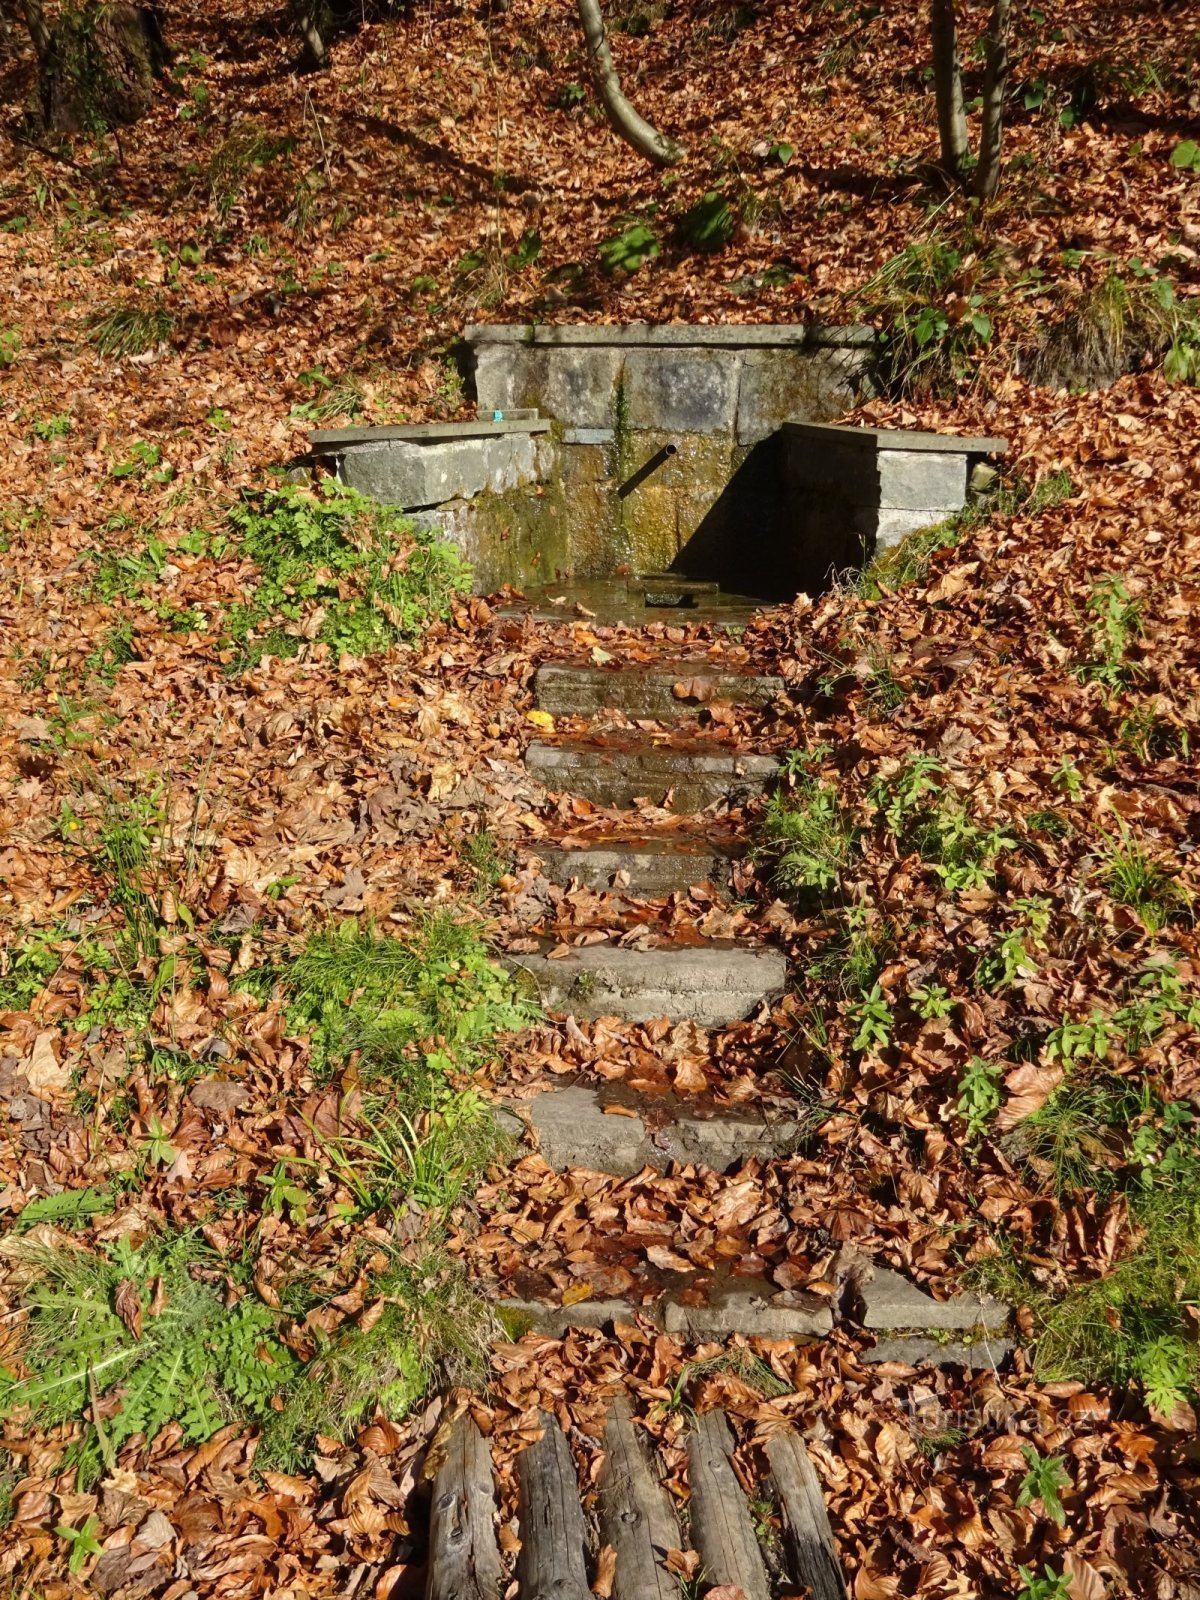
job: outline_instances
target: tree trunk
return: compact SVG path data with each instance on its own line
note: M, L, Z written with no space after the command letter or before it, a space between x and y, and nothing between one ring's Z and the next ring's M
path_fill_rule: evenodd
M577 0L578 11L585 35L595 83L609 120L615 131L633 148L648 159L662 165L671 165L679 160L683 152L675 142L662 135L640 116L622 91L606 33L599 0Z
M41 0L23 0L26 20L37 53L45 125L54 132L93 132L135 122L150 108L155 82L171 59L163 34L156 0L138 4L94 0L80 9L66 9L52 30L46 26Z
M1009 68L1008 47L1010 0L993 0L986 41L985 72L983 95L983 117L979 163L975 177L975 193L983 199L993 199L998 189L1001 172L1001 154L1003 131L1003 105Z
M26 22L38 60L39 65L45 62L50 48L50 34L45 19L42 0L23 0L23 8Z
M931 0L931 36L934 78L942 164L951 177L961 182L965 174L969 148L957 35L955 0Z

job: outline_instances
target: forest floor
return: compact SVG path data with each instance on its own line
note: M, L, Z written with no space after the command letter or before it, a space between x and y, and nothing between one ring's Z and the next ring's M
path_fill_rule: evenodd
M986 214L929 183L936 136L921 26L873 7L624 0L612 14L618 59L639 108L689 147L678 170L654 173L614 139L593 107L571 7L516 0L506 12L420 8L336 40L327 72L303 77L276 7L170 7L175 69L136 128L39 151L24 135L33 65L6 58L0 180L0 1219L1 1581L23 1599L416 1594L422 1580L421 1477L446 1378L473 1385L511 1520L514 1456L549 1408L568 1426L585 1487L593 1485L604 1404L622 1386L657 1439L681 1498L687 1408L726 1405L747 1471L784 1418L806 1428L854 1597L1200 1595L1200 996L1197 984L1200 500L1200 173L1196 36L1180 7L1082 4L1019 21L1005 189ZM786 678L790 708L727 731L797 759L774 812L730 816L764 851L734 908L682 894L637 912L617 894L542 892L536 848L598 819L538 795L521 766L538 659L715 651L709 635L631 636L577 619L538 632L499 618L449 557L394 524L271 485L316 425L465 415L453 341L472 320L798 321L886 324L893 391L854 419L1009 437L1004 486L991 509L857 583L765 612L741 642L746 663ZM1021 1346L1003 1374L865 1368L861 1334L701 1348L638 1324L551 1341L497 1328L487 1298L520 1273L546 1271L553 1234L591 1287L615 1270L595 1241L621 1224L631 1257L651 1216L703 1267L718 1259L828 1294L864 1251L942 1294L968 1278L1017 1304ZM552 1077L803 1103L812 1135L795 1157L735 1173L581 1182L493 1143L479 1095ZM563 942L633 929L668 942L763 933L784 945L805 982L772 1013L720 1033L539 1017L488 954L539 933Z

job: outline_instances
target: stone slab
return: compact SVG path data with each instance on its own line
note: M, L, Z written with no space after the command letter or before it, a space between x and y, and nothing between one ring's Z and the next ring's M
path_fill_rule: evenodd
M806 347L770 347L744 350L741 358L736 413L736 437L739 444L748 445L768 437L790 419L833 417L851 410L863 398L865 373L861 353L853 349L824 351L819 354Z
M547 1009L587 1016L616 1015L639 1023L666 1016L672 1020L691 1020L704 1027L721 1027L749 1017L763 1000L782 994L788 972L782 951L718 945L689 949L626 949L606 944L573 948L567 956L555 960L540 954L506 955L505 966L528 975ZM633 1120L605 1117L604 1122Z
M907 451L957 452L971 455L1002 454L1009 449L1007 438L988 436L959 436L921 431L865 427L845 424L791 422L784 425L784 433L790 436L878 450Z
M736 414L738 365L735 355L723 350L671 349L660 350L630 349L624 360L624 389L628 428L692 434L732 434Z
M314 453L334 452L340 449L363 445L395 442L425 444L451 440L496 438L518 433L535 434L550 432L550 419L533 417L516 419L354 427L331 430L315 430L310 435L310 445Z
M671 347L686 346L731 348L792 347L869 347L875 343L875 330L863 325L774 324L710 325L677 323L657 325L634 323L629 324L527 325L489 324L467 326L463 337L470 345L583 346L595 345Z
M648 745L642 747L557 745L534 742L526 750L525 763L530 775L551 792L568 791L605 806L626 809L642 796L660 804L671 792L671 808L678 813L695 813L725 799L760 793L780 769L775 757L718 753L704 754L678 749L663 749Z
M1011 1313L1010 1307L988 1295L962 1293L944 1301L937 1301L898 1273L884 1267L876 1267L873 1275L862 1291L865 1308L862 1326L871 1330L965 1331L981 1327L1001 1331L1007 1326Z
M910 534L936 526L947 519L954 512L942 507L929 507L917 509L872 509L861 507L854 509L850 523L861 538L864 550L878 554L899 544Z
M652 1130L640 1115L606 1113L604 1097L593 1088L574 1085L545 1092L517 1106L546 1162L558 1171L581 1168L629 1177L647 1166L665 1172L672 1163L701 1165L723 1173L749 1159L770 1161L791 1154L801 1133L800 1124L784 1116L772 1120L750 1113L722 1112L706 1117L681 1111L678 1101L671 1106L674 1115ZM506 1116L505 1129L512 1127Z
M966 499L968 465L965 456L954 452L912 451L881 449L876 458L879 479L878 504L883 509L917 509L929 507L945 507L947 513L961 509Z
M569 1329L598 1329L616 1321L632 1323L639 1314L655 1322L655 1306L637 1307L627 1301L612 1299L582 1301L570 1306L556 1305L546 1302L507 1298L497 1302L497 1309L514 1319L527 1319L531 1328L552 1338L562 1338Z
M873 1348L862 1352L859 1358L865 1364L898 1363L912 1367L927 1366L962 1366L972 1370L997 1370L1011 1354L1014 1348L1013 1341L1003 1336L966 1341L958 1340L941 1341L923 1336L892 1336L880 1339Z
M632 896L658 897L687 890L705 882L721 892L729 885L734 855L729 851L706 848L694 841L685 847L666 839L660 843L645 842L628 846L615 844L578 849L553 849L537 847L551 881L565 885L574 881L587 888L602 889L612 888L619 873L627 875L621 891Z
M536 706L557 715L591 715L606 709L619 710L629 717L666 719L692 714L713 701L726 701L741 705L764 706L783 691L783 679L705 666L704 662L680 662L661 667L616 669L550 664L539 667L535 680ZM690 691L677 696L676 686Z
M427 508L458 500L469 500L488 490L497 495L541 479L547 471L547 457L529 432L512 432L504 435L460 438L418 444L400 441L363 444L344 450L339 459L339 476L347 485L380 502L408 509Z
M722 1289L715 1291L706 1305L690 1305L668 1298L663 1308L663 1326L668 1333L704 1338L724 1338L734 1333L763 1338L823 1338L832 1331L833 1321L830 1306L815 1295L781 1295L765 1282L730 1280ZM783 1304L787 1299L804 1302L800 1304Z

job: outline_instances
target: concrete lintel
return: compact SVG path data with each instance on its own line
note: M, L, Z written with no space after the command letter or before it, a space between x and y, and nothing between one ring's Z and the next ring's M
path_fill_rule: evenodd
M511 434L541 434L550 431L551 423L548 418L523 418L498 421L473 421L317 430L309 436L313 453L333 453L358 446L397 442L419 445L456 440L501 437Z
M637 324L526 325L488 324L467 326L463 338L471 345L499 344L543 346L699 347L744 348L782 347L821 348L864 347L874 344L874 330L861 325L833 326L810 324L772 325L768 324L720 325L669 324L663 325Z
M783 433L788 436L889 451L910 451L969 454L973 455L1002 454L1008 451L1009 441L1003 437L980 436L961 436L912 430L876 428L841 424L817 424L788 422L783 424Z

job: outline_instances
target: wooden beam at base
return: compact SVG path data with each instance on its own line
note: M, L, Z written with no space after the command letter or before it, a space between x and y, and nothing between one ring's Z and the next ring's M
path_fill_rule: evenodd
M837 1555L821 1485L801 1438L789 1432L774 1435L767 1441L766 1450L785 1524L785 1539L793 1578L808 1588L812 1600L847 1600L847 1592Z
M747 1600L770 1600L770 1587L748 1504L735 1475L731 1461L733 1441L725 1416L721 1411L711 1411L699 1417L687 1443L689 1475L691 1490L691 1541L699 1556L709 1586L731 1586L742 1590Z
M495 1497L490 1450L469 1413L465 1410L451 1425L444 1461L437 1472L433 1486L426 1600L498 1600L504 1579L495 1526Z
M520 1600L592 1600L586 1574L587 1531L580 1502L575 1465L569 1447L555 1417L541 1411L542 1438L527 1448L518 1458L520 1553L518 1571Z
M679 1600L679 1582L663 1565L669 1550L682 1548L682 1539L670 1497L663 1487L650 1452L634 1422L629 1398L623 1394L615 1401L606 1423L604 1438L606 1456L599 1480L601 1537L615 1552L616 1560L613 1592L616 1600Z

